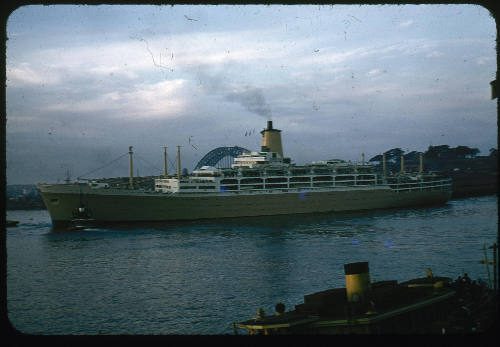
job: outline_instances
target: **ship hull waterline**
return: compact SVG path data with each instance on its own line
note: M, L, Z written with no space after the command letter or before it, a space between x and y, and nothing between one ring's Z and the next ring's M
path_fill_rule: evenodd
M129 190L113 189L91 189L85 186L67 185L47 185L38 185L54 226L63 226L68 224L74 219L74 211L82 206L90 211L92 220L97 223L130 222L147 222L210 219L311 213L336 212L432 205L447 203L451 196L451 190L440 190L396 192L387 187L372 188L348 187L328 190L284 192L256 193L249 192L205 194L167 194Z

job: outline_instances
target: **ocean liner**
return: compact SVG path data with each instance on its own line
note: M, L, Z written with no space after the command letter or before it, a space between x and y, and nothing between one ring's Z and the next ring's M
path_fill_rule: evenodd
M273 128L272 121L268 121L267 128L262 130L262 145L260 151L241 154L234 159L231 168L219 168L204 166L187 175L181 175L179 146L177 175L165 175L151 178L154 182L154 189L142 189L134 186L134 179L132 171L132 147L130 147L130 174L128 187L116 187L104 182L79 182L60 184L37 184L54 226L65 225L75 220L91 220L97 222L163 221L289 214L312 213L392 208L445 203L451 197L451 179L423 171L422 155L418 172L405 172L404 161L401 161L401 172L387 174L384 156L382 173L376 173L373 165L364 162L356 163L335 159L300 165L292 163L290 159L283 156L281 130Z

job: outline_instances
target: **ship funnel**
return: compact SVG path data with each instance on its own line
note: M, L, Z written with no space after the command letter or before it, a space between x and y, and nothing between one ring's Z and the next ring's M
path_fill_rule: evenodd
M274 152L279 153L283 158L283 152L281 138L281 130L273 129L272 121L267 121L267 128L261 131L262 137L263 135L262 142L262 151Z
M348 302L360 302L364 300L365 295L369 288L370 284L370 280L368 262L359 262L355 263L344 264L346 286L346 290L347 298Z

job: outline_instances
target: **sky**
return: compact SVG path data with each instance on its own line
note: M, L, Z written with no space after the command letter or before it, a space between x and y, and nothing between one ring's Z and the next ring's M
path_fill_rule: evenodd
M12 12L7 21L6 64L6 134L7 184L61 183L67 176L90 178L128 176L128 147L134 146L134 174L143 176L163 174L163 147L167 145L169 172L176 172L177 145L181 145L181 167L191 171L202 157L214 148L225 146L239 146L255 151L260 150L262 130L271 119L275 128L282 130L283 154L299 164L336 158L360 162L363 152L367 160L392 148L401 147L405 152L426 150L431 145L469 146L481 150L480 155L489 155L489 148L497 148L497 100L491 100L490 82L496 77L495 21L486 8L476 5L143 5L83 5L23 6Z

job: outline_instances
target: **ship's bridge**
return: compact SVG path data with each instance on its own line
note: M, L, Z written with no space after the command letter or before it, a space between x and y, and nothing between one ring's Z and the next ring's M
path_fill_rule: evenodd
M262 152L252 152L249 154L245 153L241 155L234 159L234 164L230 167L235 168L243 167L252 168L257 167L264 164L278 164L283 162L283 158L279 154L275 152L266 152L260 151Z

